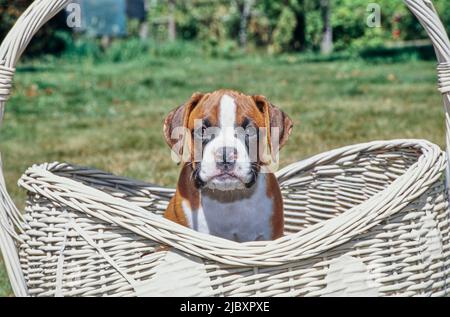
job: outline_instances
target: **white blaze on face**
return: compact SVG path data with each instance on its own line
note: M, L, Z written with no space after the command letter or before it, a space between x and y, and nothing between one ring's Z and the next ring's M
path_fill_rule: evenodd
M236 104L233 98L227 95L224 95L221 100L220 105L220 112L219 123L221 128L226 128L230 127L234 128L234 127L236 123Z
M235 132L237 106L234 99L228 95L224 95L221 99L219 113L219 127L218 134L209 142L206 145L203 152L203 158L201 164L200 176L208 188L222 190L229 190L243 188L245 187L244 183L248 182L251 178L250 167L251 169L250 159L244 143L237 136ZM228 173L235 177L219 178L214 177L221 175L222 171L216 167L215 153L224 147L236 148L237 156L236 163L233 170Z

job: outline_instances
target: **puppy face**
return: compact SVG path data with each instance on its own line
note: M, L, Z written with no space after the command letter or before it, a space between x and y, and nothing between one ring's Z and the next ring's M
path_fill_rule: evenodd
M287 115L271 104L262 96L249 96L230 90L220 90L209 94L194 94L188 102L172 111L165 120L164 131L167 142L182 161L192 164L193 170L193 178L197 187L206 187L219 190L233 190L251 187L255 182L262 167L269 164L287 140L292 128L292 122Z

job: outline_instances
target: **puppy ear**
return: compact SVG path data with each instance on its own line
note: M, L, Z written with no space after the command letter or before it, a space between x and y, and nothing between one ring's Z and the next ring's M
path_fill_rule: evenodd
M272 104L267 100L265 96L260 95L252 96L258 108L264 115L266 121L267 133L267 140L272 159L274 159L280 150L284 145L287 141L292 131L293 123L289 116L277 107Z
M185 132L188 124L189 115L195 107L204 96L204 94L196 92L191 97L186 103L178 107L171 111L165 119L163 129L164 135L166 142L173 151L178 157L178 159L182 158L183 156L184 149L189 142L188 138L190 134Z

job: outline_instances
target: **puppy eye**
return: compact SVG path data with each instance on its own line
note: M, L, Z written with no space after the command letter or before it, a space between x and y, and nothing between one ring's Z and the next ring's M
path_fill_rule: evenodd
M256 127L252 125L248 125L245 130L245 135L248 137L255 137L257 135L257 131Z
M205 134L206 127L202 126L204 127L197 129L193 131L194 137L199 139L203 139Z
M210 140L212 137L211 133L207 133L207 128L208 127L204 126L202 128L194 130L193 132L194 138L196 138L203 141L206 140Z

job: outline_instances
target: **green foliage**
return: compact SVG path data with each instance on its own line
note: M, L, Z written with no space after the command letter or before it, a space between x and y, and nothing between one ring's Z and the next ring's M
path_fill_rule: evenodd
M403 62L423 60L428 60L432 61L436 58L433 46L430 44L417 47L413 45L398 47L388 47L380 46L373 48L366 48L361 50L359 54L363 59L368 60L372 62L382 63L393 62Z
M128 40L119 40L114 42L105 52L102 58L108 61L117 62L122 62L130 60L135 59L149 52L149 45L145 42L137 38L133 38Z
M167 19L172 13L176 23L177 37L181 42L194 40L201 43L201 47L206 54L213 56L233 57L240 56L242 52L238 42L240 30L242 9L248 0L197 0L175 1L175 12L170 12L168 1L157 0L150 1L149 20L152 42L162 43L167 41L168 27ZM253 2L247 26L248 40L247 50L267 50L274 53L283 53L301 50L318 52L323 35L323 19L319 0L287 0L283 1L259 0ZM371 13L367 9L372 0L332 0L331 5L331 18L335 51L348 51L355 54L368 49L376 49L388 45L427 38L423 28L402 1L380 0L374 2L381 7L381 28L369 28L366 22ZM98 58L105 57L96 40L82 39L66 31L64 14L60 14L46 25L33 40L26 52L29 57L43 53L57 53L67 51L71 54ZM32 0L0 0L0 38L4 37L13 24ZM137 41L113 46L110 53L106 54L108 60L119 61L131 58L149 50L157 52L158 48L152 47L152 43L145 45ZM448 0L434 0L433 2L447 29L450 33L450 10L448 10ZM128 24L128 31L131 38L138 38L139 22L131 20ZM171 54L181 55L180 44L163 47Z
M87 57L93 59L97 59L101 57L102 53L99 41L96 39L88 37L76 38L69 36L66 39L66 50L64 54L65 56L70 57L76 59L82 59Z
M338 50L346 50L350 49L356 51L381 47L391 43L399 43L404 41L419 40L427 38L426 32L420 24L417 19L408 9L402 1L382 0L375 1L381 8L381 27L368 27L366 23L368 17L371 12L367 12L367 5L373 1L365 0L335 0L332 12L332 22L335 41L335 48ZM441 18L450 32L450 15L447 9L448 5L448 0L435 0L433 1Z
M368 0L332 0L331 5L331 21L333 30L334 50L341 51L357 52L364 50L407 41L426 39L427 37L422 27L402 1L382 0L374 2L381 7L381 27L368 27L367 21L371 13L367 7L374 1ZM276 53L289 52L300 49L308 51L318 51L323 35L323 19L319 0L287 0L283 1L259 0L253 6L248 27L249 48L264 48ZM176 17L179 38L187 40L195 39L201 41L206 51L215 56L220 52L236 51L231 42L238 43L239 24L240 14L239 8L246 0L223 1L219 0L189 0L177 2ZM448 0L433 0L435 6L448 30L450 31L450 13L448 9ZM152 11L151 18L155 21L168 14L166 1L158 1L158 7ZM168 31L164 23L154 25L155 32Z
M225 40L219 41L212 38L205 41L203 45L203 51L207 56L214 57L221 57L230 59L232 58L239 57L240 53L238 45L235 41L229 40Z
M198 46L191 42L178 40L174 42L158 42L151 40L143 40L134 37L122 39L115 39L107 49L101 49L100 40L95 38L83 37L73 38L68 35L65 39L67 48L63 55L65 58L80 61L90 60L96 63L106 63L111 62L115 63L126 62L131 60L142 59L149 57L156 57L161 56L169 58L174 57L186 57L204 54Z
M296 24L296 17L292 9L288 7L284 7L281 13L273 35L273 42L272 46L275 53L280 53L280 52L288 50L289 46L292 41Z
M188 58L192 56L198 56L202 53L199 47L195 43L184 41L179 40L174 42L166 42L162 43L150 42L149 49L150 56L171 58L178 57L184 57Z
M323 21L320 12L317 10L312 10L307 12L305 16L307 28L305 34L308 48L315 50L319 49L322 38Z
M448 34L450 34L450 15L449 4L448 0L433 0L434 5L439 15L442 20L443 24L446 28Z
M153 38L161 42L167 39L168 30L167 25L168 15L173 14L176 20L178 38L182 40L191 40L196 39L201 41L204 52L212 56L234 56L237 50L237 42L232 39L237 37L238 13L235 6L227 1L202 2L198 1L178 1L175 12L170 13L167 2L160 1L150 8L149 19Z
M337 0L333 6L332 22L335 39L335 47L337 50L352 49L361 49L369 47L376 47L381 45L387 41L406 39L407 32L402 32L401 23L409 13L403 3L399 1L385 0L376 1L376 4L380 6L381 20L381 27L370 27L366 24L371 13L368 9L369 0ZM394 35L394 31L398 31L398 35Z
M127 32L130 37L135 37L135 38L139 37L139 33L141 24L141 21L138 19L128 19L127 22Z

